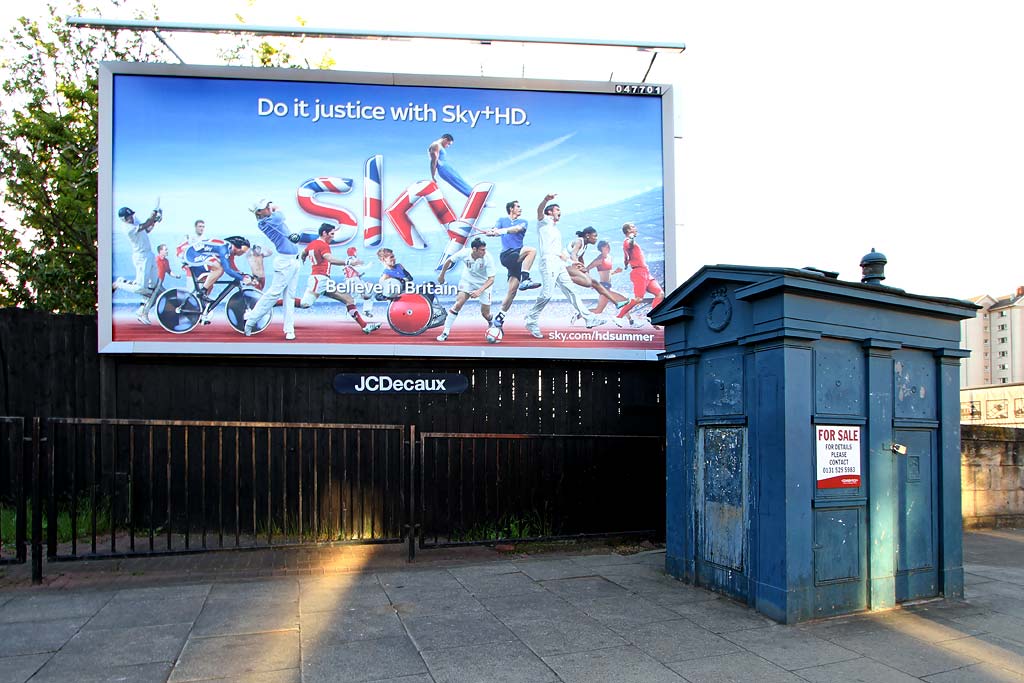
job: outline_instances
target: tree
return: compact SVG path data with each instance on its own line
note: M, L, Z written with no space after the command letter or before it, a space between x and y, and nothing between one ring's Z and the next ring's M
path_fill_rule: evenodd
M305 38L293 38L277 40L276 44L264 39L258 41L251 35L242 33L234 46L219 51L218 56L225 64L285 68L303 68L324 70L331 69L336 65L336 61L328 50L317 56L315 62L311 62L308 56L302 58L302 65L293 61L300 58L292 54L292 50L303 52L308 48ZM236 13L235 17L240 25L239 31L244 31L246 20L242 15ZM301 17L296 17L297 26L306 26L306 20Z
M1 87L5 96L0 115L0 172L6 181L6 215L0 218L0 306L18 306L56 312L94 313L96 304L97 238L97 186L98 62L105 60L154 61L164 57L164 49L145 35L128 31L91 31L66 27L64 15L100 15L99 8L87 8L77 2L67 7L47 6L46 21L21 17L0 45L5 76Z
M15 306L57 312L92 313L96 310L98 123L98 62L108 60L131 61L164 61L171 54L146 32L81 30L64 25L64 15L100 16L102 10L76 2L60 8L48 4L44 20L21 17L6 38L0 39L0 66L6 74L1 87L6 98L0 111L0 172L6 180L5 211L0 217L0 307ZM220 52L223 62L299 68L289 50L303 47L303 39L273 44L243 35L236 47ZM331 68L335 61L325 52L314 65L304 59L306 68ZM158 20L155 6L148 14L137 12L134 18ZM122 0L111 0L111 7L122 7Z

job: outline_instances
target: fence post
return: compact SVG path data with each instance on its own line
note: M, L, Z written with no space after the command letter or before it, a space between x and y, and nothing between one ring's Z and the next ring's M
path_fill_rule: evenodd
M41 448L40 417L34 417L32 424L31 468L32 494L32 578L32 584L41 584L43 575L42 524L43 515L42 511L41 490L42 486L41 477Z
M27 516L31 482L29 475L31 464L29 459L31 455L30 437L25 433L24 418L19 417L16 424L21 425L17 431L20 437L21 445L20 451L14 454L15 462L15 480L13 490L16 495L16 519L15 540L16 562L23 563L27 560L28 530Z
M56 459L54 434L55 430L52 418L48 418L47 422L49 426L47 439L40 439L40 460L42 461L42 454L43 442L46 441L46 469L40 468L40 486L42 486L42 479L46 479L48 484L47 503L47 560L56 560L57 552L57 501L55 475L56 467Z
M408 544L408 563L415 561L417 528L415 507L416 471L416 430L415 425L409 425L409 439L406 451L409 465L408 504L407 514Z

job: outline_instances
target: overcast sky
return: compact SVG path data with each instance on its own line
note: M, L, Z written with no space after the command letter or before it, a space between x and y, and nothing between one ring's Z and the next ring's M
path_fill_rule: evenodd
M687 43L683 55L642 53L631 50L335 40L331 49L340 69L638 82L651 66L647 81L672 84L675 94L676 217L678 234L677 285L705 263L800 267L808 265L839 271L842 279L859 279L859 259L873 247L889 257L887 284L920 294L966 298L980 293L1005 294L1024 283L1024 269L1019 254L1024 231L1024 5L1013 0L912 2L864 0L854 3L810 1L660 2L633 0L604 11L596 4L521 1L497 5L465 2L290 3L179 0L159 3L163 20L234 24L237 11L251 24L295 25L297 13L312 27ZM167 38L187 63L212 63L212 39L173 34ZM14 14L9 2L0 15L6 24Z

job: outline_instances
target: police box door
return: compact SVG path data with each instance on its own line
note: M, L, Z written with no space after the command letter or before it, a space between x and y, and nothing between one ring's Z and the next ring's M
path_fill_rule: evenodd
M896 602L936 596L937 592L937 517L935 513L935 431L928 429L895 429L894 434L894 456L896 460L897 509L896 522Z

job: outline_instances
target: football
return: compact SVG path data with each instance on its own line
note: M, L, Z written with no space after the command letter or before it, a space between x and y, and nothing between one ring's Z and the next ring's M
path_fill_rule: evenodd
M503 331L501 327L495 326L490 326L485 335L486 343L495 344L500 343L503 337Z

